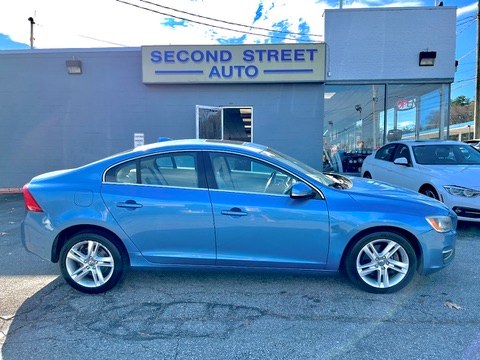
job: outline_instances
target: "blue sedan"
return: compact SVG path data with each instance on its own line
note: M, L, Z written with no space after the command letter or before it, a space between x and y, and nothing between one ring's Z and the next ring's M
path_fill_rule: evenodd
M369 292L388 293L396 291L407 285L416 272L427 274L442 269L454 259L457 216L441 202L423 195L375 181L322 173L292 158L267 147L251 143L239 143L203 140L160 141L74 169L52 172L35 177L22 189L27 210L22 227L22 240L27 250L53 262L58 262L63 276L72 287L86 293L103 293L115 286L129 267L172 269L242 269L329 272L343 270L356 285Z

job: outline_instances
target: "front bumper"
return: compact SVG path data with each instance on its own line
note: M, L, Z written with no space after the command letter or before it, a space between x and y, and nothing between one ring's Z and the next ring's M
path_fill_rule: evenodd
M419 236L419 238L422 249L422 261L418 270L420 274L425 275L438 271L451 264L455 257L455 247L457 235L455 230L445 233L439 233L433 230L432 230Z
M460 220L476 221L480 222L480 209L471 208L467 207L459 206L454 206L452 209L457 215Z
M462 197L458 196L454 196L447 193L442 194L443 202L450 208L455 212L459 220L469 221L480 222L480 197L470 198Z

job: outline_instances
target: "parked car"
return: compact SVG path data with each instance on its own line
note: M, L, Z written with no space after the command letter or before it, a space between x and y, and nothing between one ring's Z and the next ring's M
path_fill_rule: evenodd
M479 150L480 150L480 139L471 139L469 140L465 140L464 142L474 147Z
M454 257L457 218L455 214L441 203L410 191L358 178L347 178L340 175L326 175L290 157L264 146L255 144L197 140L177 140L147 145L75 169L52 172L33 178L23 189L27 211L22 226L22 238L26 249L53 262L59 262L64 279L76 289L88 293L104 292L114 286L128 267L188 269L241 269L328 272L344 269L351 280L361 288L374 293L394 292L407 284L417 270L422 274L434 272L448 265Z
M451 208L457 214L459 219L480 222L480 152L474 148L462 142L450 141L399 141L387 144L365 159L362 169L362 176L410 189L441 201Z
M330 164L332 165L329 167L324 167L324 171L332 171L337 173L341 173L345 175L350 175L359 176L364 159L374 151L371 149L358 149L350 151L345 151L340 149L335 152L331 157Z

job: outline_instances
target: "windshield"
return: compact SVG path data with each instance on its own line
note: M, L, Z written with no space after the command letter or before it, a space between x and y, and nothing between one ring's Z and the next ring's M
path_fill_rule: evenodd
M440 144L436 145L423 145L413 146L413 152L416 162L423 165L470 165L475 164L480 165L480 152L471 146L466 144L465 145L459 144Z
M279 160L294 169L318 181L323 184L328 186L332 185L335 181L331 178L328 177L318 170L288 155L279 152L270 148L269 148L261 152L268 156Z

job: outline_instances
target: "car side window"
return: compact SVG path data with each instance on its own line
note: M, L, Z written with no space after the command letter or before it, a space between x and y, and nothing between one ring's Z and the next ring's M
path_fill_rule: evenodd
M105 178L106 182L122 183L133 184L137 183L137 178L136 167L137 161L128 161L130 162L123 163L112 168L107 171Z
M172 153L150 156L120 164L109 169L105 175L105 181L108 182L130 184L136 184L155 185L190 188L199 188L199 177L197 169L197 160L196 153L192 152L182 152L180 153Z
M140 160L140 180L141 184L191 188L199 188L196 153L192 152L182 152L180 153L171 153L145 157Z
M393 158L397 144L388 144L378 150L375 155L375 159L383 160L386 161L393 162Z
M406 158L409 163L411 163L411 159L410 152L407 146L402 144L398 146L395 152L395 154L393 160L394 161L399 158Z
M231 154L215 153L211 153L210 158L213 170L215 181L218 189L224 190L256 193L279 194L287 194L293 184L297 182L297 179L283 171L271 165L246 157Z

